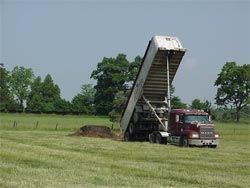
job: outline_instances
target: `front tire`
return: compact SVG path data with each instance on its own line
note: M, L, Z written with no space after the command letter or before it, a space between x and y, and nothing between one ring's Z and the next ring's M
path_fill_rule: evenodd
M210 148L214 148L214 149L218 146L216 145L207 146Z
M180 146L183 147L189 147L189 144L187 136L185 136L181 138L180 141Z

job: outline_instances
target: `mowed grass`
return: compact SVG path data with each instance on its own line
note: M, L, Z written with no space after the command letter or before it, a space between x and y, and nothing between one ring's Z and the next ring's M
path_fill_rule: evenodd
M94 187L167 187L171 188L184 187L196 188L205 187L209 188L212 187L249 187L250 183L250 144L249 123L244 123L239 124L231 123L216 123L216 127L221 136L221 144L217 149L203 148L182 148L171 145L163 145L151 144L147 142L131 142L127 143L120 140L116 140L70 136L68 135L78 130L81 125L111 125L107 117L38 115L1 114L0 134L1 138L1 150L0 155L1 169L0 174L0 187L17 188L41 188L52 188L57 187L63 188ZM118 134L119 127L115 124L115 130ZM14 121L17 121L17 126L13 127ZM58 124L57 131L54 127ZM39 122L38 126L35 125L38 120Z

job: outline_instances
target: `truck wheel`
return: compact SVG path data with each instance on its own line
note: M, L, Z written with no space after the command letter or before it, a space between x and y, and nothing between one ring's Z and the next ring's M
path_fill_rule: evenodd
M182 147L189 147L188 138L185 136L180 139L180 144L178 144Z
M139 118L139 113L134 112L133 117L133 123L136 124L138 122Z
M155 143L155 135L156 134L152 133L150 134L149 135L149 142L151 143Z
M158 144L162 144L162 139L161 134L157 134L156 137L156 143Z
M128 131L126 131L124 135L124 141L126 142L131 141L130 135Z
M216 148L218 146L216 145L212 145L207 147L211 148Z
M134 132L134 124L132 123L130 123L129 126L128 130L129 128L129 133L131 136Z
M189 147L188 137L187 139L186 135L184 138L183 136L183 147Z

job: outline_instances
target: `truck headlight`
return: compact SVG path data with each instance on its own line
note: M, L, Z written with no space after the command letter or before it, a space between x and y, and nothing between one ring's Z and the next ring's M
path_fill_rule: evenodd
M219 134L215 134L215 138L219 138Z
M199 138L199 134L197 133L192 133L188 136L191 138Z

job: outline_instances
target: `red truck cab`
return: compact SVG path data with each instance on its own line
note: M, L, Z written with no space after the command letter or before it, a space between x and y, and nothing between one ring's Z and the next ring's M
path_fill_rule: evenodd
M168 131L170 134L170 141L178 142L180 146L207 146L212 148L216 148L216 147L219 143L219 134L215 131L215 127L213 123L210 121L209 114L201 110L178 109L175 109L170 111L168 124Z

